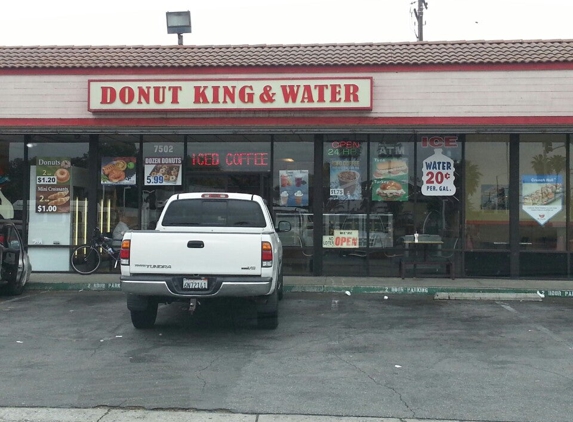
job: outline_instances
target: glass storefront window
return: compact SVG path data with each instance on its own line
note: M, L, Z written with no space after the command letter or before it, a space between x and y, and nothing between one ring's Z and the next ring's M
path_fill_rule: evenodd
M183 191L184 174L185 170L184 165L184 135L143 135L143 186L141 202L141 213L140 226L144 229L150 229L154 228L165 203L174 193Z
M452 255L453 250L460 249L461 224L462 172L462 142L459 135L443 135L424 135L420 136L417 143L416 172L417 187L416 212L416 231L421 234L437 235L443 241L442 250L444 254Z
M29 212L28 242L30 259L33 264L34 271L69 271L69 246L84 242L88 238L87 227L87 190L89 186L88 163L89 140L87 135L37 135L30 138L27 144L30 167Z
M349 271L356 275L367 275L367 267L364 260L366 244L362 249L360 245L359 214L367 214L369 189L368 183L368 135L345 135L324 135L323 150L323 225L322 229L323 267L325 275L331 275L345 271ZM362 233L366 232L365 224L362 224ZM363 241L368 238L363 235Z
M509 135L466 135L465 150L465 159L462 163L463 167L465 194L464 198L466 219L465 224L465 248L469 251L479 249L509 249L509 204L508 200L510 160L509 153Z
M329 135L325 136L323 147L323 167L324 213L366 212L368 190L367 135L351 135L347 135Z
M566 221L565 201L566 139L565 135L539 134L520 135L520 208L519 213L520 217L519 232L521 248L526 249L565 251L566 247L565 225Z
M140 179L142 163L138 163L140 136L136 135L99 135L99 162L101 170L99 177L98 191L97 226L103 233L108 233L114 237L114 245L119 246L122 235L115 228L124 224L131 229L139 229L139 206L137 188L142 183Z
M392 241L384 247L392 247L400 244L399 240L405 235L413 234L415 230L414 223L415 173L414 156L416 136L407 135L370 135L370 173L371 187L370 191L371 207L371 216L391 216L387 226L391 229Z
M271 135L187 135L186 184L186 189L191 192L202 192L207 191L248 193L260 195L270 203L271 199Z
M267 135L188 135L188 160L187 165L189 172L269 172L271 163L271 137Z
M290 221L292 231L279 234L284 248L283 253L284 257L283 272L290 274L308 274L312 271L313 255L313 241L314 229L312 209L313 202L314 170L314 137L310 135L278 135L274 137L273 162L273 206L275 221Z
M22 232L24 177L26 166L24 160L24 149L25 147L24 136L20 135L0 135L0 219L5 220L11 220Z

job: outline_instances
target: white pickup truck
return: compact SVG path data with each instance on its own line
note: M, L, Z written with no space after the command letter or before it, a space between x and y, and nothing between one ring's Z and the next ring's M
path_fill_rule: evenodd
M195 309L197 302L220 297L240 297L253 299L257 307L258 327L272 329L278 327L278 302L283 296L282 245L277 232L291 230L291 224L285 221L279 222L276 230L269 211L262 198L256 195L235 193L184 193L173 195L167 202L154 230L137 230L125 232L120 252L121 274L121 288L127 295L127 306L131 313L131 319L135 328L151 328L155 323L159 303L170 303L176 301L188 301L191 312Z

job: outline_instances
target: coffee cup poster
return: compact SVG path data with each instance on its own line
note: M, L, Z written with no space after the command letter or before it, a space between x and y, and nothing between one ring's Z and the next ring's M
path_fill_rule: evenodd
M330 197L335 199L344 200L362 200L362 192L360 166L360 162L356 160L340 161L342 160L335 160L330 162Z
M308 170L279 170L280 186L280 205L290 207L309 206L309 175Z
M102 157L101 176L101 184L106 185L136 185L136 157Z
M372 201L408 201L408 175L409 173L408 162L406 158L374 158L371 166L372 192Z
M71 163L70 159L61 157L43 157L37 159L36 172L36 213L70 213Z

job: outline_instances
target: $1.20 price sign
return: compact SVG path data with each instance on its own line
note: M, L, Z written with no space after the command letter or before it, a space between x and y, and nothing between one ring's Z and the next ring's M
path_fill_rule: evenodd
M454 184L455 177L454 168L454 161L450 158L442 154L441 149L436 149L434 154L423 161L422 169L423 173L422 179L423 181L423 185L421 191L424 196L452 196L456 193L456 188Z

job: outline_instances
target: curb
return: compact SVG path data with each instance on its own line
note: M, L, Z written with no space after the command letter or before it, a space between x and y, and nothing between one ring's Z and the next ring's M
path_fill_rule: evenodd
M541 299L545 297L552 297L573 298L573 290L567 290L507 289L503 288L439 287L415 287L393 286L344 286L322 285L284 285L285 293L329 293L352 294L380 294L429 295L434 296L439 295L442 300L444 295L449 295L448 299L460 299L469 294L475 299L482 297L498 295L499 300L509 299L510 295L521 295L523 300ZM30 290L53 291L121 291L121 286L119 282L109 283L53 283L29 282L25 287Z

